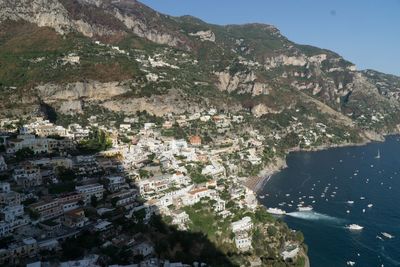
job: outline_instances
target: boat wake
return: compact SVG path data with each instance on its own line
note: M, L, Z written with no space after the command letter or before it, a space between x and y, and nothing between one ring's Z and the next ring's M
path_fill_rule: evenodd
M355 239L353 239L354 243L357 244L365 249L369 250L369 251L379 255L384 259L389 262L394 266L400 266L400 261L397 260L386 254L385 247L383 246L380 247L380 249L375 249L370 246L366 245L366 244Z
M335 217L320 213L314 212L290 212L285 215L300 219L306 220L319 221L323 221L335 223L343 223L346 221L342 219Z

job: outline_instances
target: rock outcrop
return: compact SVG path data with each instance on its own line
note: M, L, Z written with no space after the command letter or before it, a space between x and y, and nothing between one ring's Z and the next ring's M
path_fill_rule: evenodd
M223 72L216 72L215 74L218 79L217 87L222 91L232 92L234 91L240 94L246 94L244 93L250 94L254 96L259 95L265 95L269 93L270 87L265 83L258 82L256 74L253 72L245 73L247 72L239 72L232 75L228 70Z
M123 33L131 33L159 44L189 48L182 39L182 35L178 32L164 30L155 23L149 23L134 12L138 8L144 8L141 4L135 1L127 3L125 1L109 3L108 1L88 0L82 0L73 2L69 2L64 0L0 0L0 23L7 20L17 21L22 20L38 25L40 27L48 27L52 28L60 34L65 34L76 31L86 36L91 38L99 36L110 36ZM93 19L90 14L96 12L104 16ZM119 27L115 25L115 21L120 21L125 28ZM82 10L82 14L77 15L73 13L77 10ZM152 11L155 17L162 16L158 12ZM63 5L64 1L68 3L67 7Z

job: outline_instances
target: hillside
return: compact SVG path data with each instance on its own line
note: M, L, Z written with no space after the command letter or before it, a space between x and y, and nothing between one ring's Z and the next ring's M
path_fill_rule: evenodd
M256 116L267 116L272 113L277 114L308 99L305 95L317 100L350 118L362 129L390 132L395 131L399 120L396 115L399 108L398 98L399 78L370 71L359 72L354 65L333 52L315 47L295 44L280 34L279 30L270 25L256 24L219 26L211 25L192 17L171 17L157 12L136 1L57 0L9 1L1 0L0 21L2 25L0 35L0 57L1 61L0 78L2 95L9 97L18 105L2 102L2 114L28 114L36 111L39 103L45 102L61 113L82 112L83 106L98 105L112 111L123 111L130 113L145 109L160 116L168 112L182 113L188 110L199 110L209 107L217 107L221 109L251 109Z

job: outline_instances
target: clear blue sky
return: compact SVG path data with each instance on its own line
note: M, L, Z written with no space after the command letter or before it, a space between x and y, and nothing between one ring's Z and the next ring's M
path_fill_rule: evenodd
M271 24L279 28L283 34L293 41L303 44L308 44L332 50L340 54L345 58L356 64L359 69L369 68L392 74L400 75L400 0L269 0L139 0L160 12L174 16L187 15L192 15L210 23L219 24L238 24L256 22Z

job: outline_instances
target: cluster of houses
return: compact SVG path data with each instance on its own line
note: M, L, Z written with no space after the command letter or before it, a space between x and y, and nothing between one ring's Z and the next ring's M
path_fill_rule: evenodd
M153 122L144 123L139 129L134 129L138 121L136 118L126 118L118 128L96 124L96 117L91 117L89 127L73 124L65 128L40 118L34 118L14 132L10 126L17 122L9 120L0 121L0 142L4 148L0 155L0 239L9 241L0 250L0 264L16 264L34 261L42 251L60 252L62 243L85 232L99 233L105 246L129 247L132 256L141 255L145 266L161 266L160 260L155 258L154 245L146 236L139 234L132 236L122 233L113 221L121 217L146 224L156 214L172 217L171 224L182 230L189 230L192 222L184 209L209 199L213 212L228 219L233 214L226 206L228 200L233 201L240 207L254 211L259 206L254 192L243 185L243 177L238 176L238 167L232 162L224 160L226 153L238 153L241 160L246 160L252 164L260 164L263 138L252 130L249 138L215 138L213 145L204 145L200 135L191 135L186 140L162 135L162 131L177 124L184 128L193 121L214 122L219 133L226 132L231 125L243 123L243 117L219 114L214 109L205 113L197 113L192 115L168 116L160 126ZM112 148L97 153L81 155L75 146L90 135L90 127L97 127L105 131L112 142ZM238 221L232 221L231 227L235 237L232 241L239 251L251 250L251 232L253 225L250 217L244 217ZM184 264L162 261L163 266L185 266ZM93 266L90 260L83 259L80 266ZM193 178L193 172L205 180L197 181ZM229 191L229 199L222 197L222 191ZM20 151L31 151L28 156ZM121 142L128 137L129 142Z

